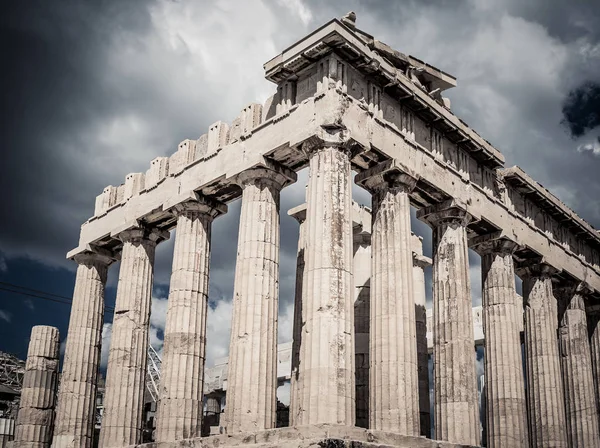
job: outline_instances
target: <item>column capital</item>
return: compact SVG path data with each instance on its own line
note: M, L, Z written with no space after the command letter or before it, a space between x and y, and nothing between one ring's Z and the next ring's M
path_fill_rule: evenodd
M396 159L389 159L356 175L355 179L355 183L360 186L371 192L384 189L399 189L409 193L413 191L419 179L419 175Z
M123 243L128 242L140 242L143 240L151 241L157 244L163 241L168 240L170 236L169 232L161 229L156 228L140 227L128 229L119 233L118 237Z
M417 218L427 223L433 227L446 223L457 224L465 226L474 221L478 221L478 217L474 216L468 209L468 205L469 204L457 199L452 199L430 206L421 209L417 211Z
M536 258L518 262L515 266L515 271L520 278L550 278L559 273L560 270L546 263L542 257Z
M268 159L264 159L263 163L240 173L236 177L235 182L243 188L245 186L258 180L263 182L270 183L277 188L280 189L292 183L296 182L297 176L295 172L286 167Z
M432 265L432 259L430 258L413 252L412 257L413 255L413 266L416 267L424 268Z
M102 248L90 246L88 249L73 256L72 258L77 264L90 266L93 265L103 265L108 267L114 262L118 260L119 258L118 254L115 254L111 251Z
M307 208L307 204L303 202L303 204L297 206L289 210L287 214L298 221L298 223L302 224L306 219Z
M512 254L519 248L519 244L509 238L501 232L495 232L475 237L469 240L469 247L480 255L493 254Z
M360 145L355 140L351 138L351 132L342 125L334 126L321 127L318 133L314 135L301 144L301 151L310 156L323 148L330 147L334 147L342 151L352 154L359 150Z
M171 209L171 211L175 216L188 215L197 213L205 215L211 219L214 219L228 212L228 208L227 205L218 201L212 199L205 196L200 195L196 193L195 198L175 205Z

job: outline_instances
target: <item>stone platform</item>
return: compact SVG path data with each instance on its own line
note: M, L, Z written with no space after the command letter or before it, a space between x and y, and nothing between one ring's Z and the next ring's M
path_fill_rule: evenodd
M317 425L313 426L280 428L252 433L242 433L234 435L219 435L200 438L188 439L175 442L140 444L138 448L219 448L245 446L260 448L280 447L285 448L343 448L347 447L358 448L465 448L470 445L459 445L427 439L423 437L410 437L382 431L368 430L362 428L330 425Z

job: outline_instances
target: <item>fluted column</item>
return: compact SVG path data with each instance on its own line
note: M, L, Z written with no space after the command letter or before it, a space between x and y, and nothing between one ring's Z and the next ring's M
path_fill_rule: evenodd
M153 279L155 249L157 242L169 238L169 233L162 231L137 228L122 232L119 236L123 244L116 301L108 363L104 402L104 412L100 435L100 448L115 448L141 443L143 403L147 362L149 324Z
M466 211L466 206L456 201L449 201L419 210L417 216L430 224L433 229L433 349L434 371L434 418L436 439L457 443L477 445L480 439L478 399L476 380L472 312L466 227L473 217Z
M298 393L299 389L299 381L298 370L300 353L302 330L302 305L303 301L302 292L302 285L304 277L305 261L305 242L306 238L305 234L306 204L303 204L288 211L288 214L297 220L299 224L299 230L295 286L294 312L293 319L293 335L291 365L290 396L289 421L290 426L295 426L296 417L298 413L299 403Z
M305 279L303 286L303 295L310 298L302 306L302 344L300 353L299 374L301 381L299 416L295 424L302 425L325 423L355 425L354 318L352 267L352 243L350 159L347 149L332 142L307 149L310 153L310 165L307 218L306 224Z
M54 411L58 378L59 350L59 333L57 328L48 326L34 326L32 329L25 368L18 414L16 423L14 440L11 445L16 448L46 448L51 445L54 420Z
M156 442L164 442L192 438L201 436L201 423L203 408L203 393L206 337L206 323L208 303L209 268L211 245L210 237L213 218L227 211L226 205L202 197L175 206L173 211L177 218L176 238L174 252L165 330L159 399L156 422Z
M279 283L279 221L280 190L290 181L295 181L295 173L284 170L277 172L262 168L254 168L239 175L239 182L243 190L238 242L238 249L234 289L232 326L229 356L227 400L225 409L227 433L274 428L276 423L277 357L277 326Z
M557 313L557 304L553 291L551 275L553 270L549 265L537 264L519 272L519 276L523 279L523 290L525 309L524 331L525 337L525 360L527 376L527 396L530 444L531 448L568 447L564 403L564 396L558 350L557 331L558 326Z
M588 315L588 329L591 355L594 386L596 402L596 409L599 416L599 426L600 424L600 313Z
M370 317L370 288L371 266L371 234L360 228L353 231L353 249L354 309L355 355L356 426L369 428L369 339Z
M101 350L102 332L104 317L104 296L108 267L115 260L108 253L87 252L75 256L74 259L78 265L67 339L56 412L56 420L52 445L56 448L91 448L93 443L96 407L96 387Z
M417 437L420 433L418 364L417 360L415 303L413 284L410 214L410 194L416 183L416 178L403 172L395 164L385 163L365 171L356 176L356 183L365 187L372 193L372 248L369 361L370 373L369 386L370 429L396 432Z
M430 402L429 373L428 364L429 356L427 342L427 322L424 268L432 264L431 259L422 255L422 249L417 253L413 250L413 285L415 305L416 339L418 369L419 385L420 435L431 438L431 417Z
M555 293L560 305L559 342L563 384L565 397L565 405L568 441L570 447L575 448L589 447L594 448L600 448L600 439L598 415L594 391L594 383L590 348L584 299L584 294L590 291L582 283L565 285L561 288L557 288Z
M517 247L516 243L505 239L478 237L472 243L472 248L481 255L483 329L485 337L484 345L485 351L484 361L486 409L487 447L494 448L518 448L528 446L526 403L520 335L520 322L523 318L522 306L516 300L514 263L512 254Z

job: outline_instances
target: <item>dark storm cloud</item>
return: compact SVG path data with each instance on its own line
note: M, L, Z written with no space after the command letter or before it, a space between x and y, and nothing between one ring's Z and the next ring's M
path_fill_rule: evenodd
M571 91L570 91L563 105L562 111L564 116L563 122L568 128L572 137L577 138L584 136L587 132L600 126L600 84L595 82L589 81ZM600 136L598 140L600 143Z

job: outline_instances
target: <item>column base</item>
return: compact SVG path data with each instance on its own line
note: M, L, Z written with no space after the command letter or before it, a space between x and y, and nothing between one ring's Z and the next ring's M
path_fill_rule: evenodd
M254 432L240 433L233 435L219 435L169 442L142 444L137 447L144 448L220 448L244 446L267 448L279 447L284 448L344 448L348 447L357 448L467 448L468 446L432 440L422 437L412 437L388 432L338 425L325 425L316 425L280 428Z

